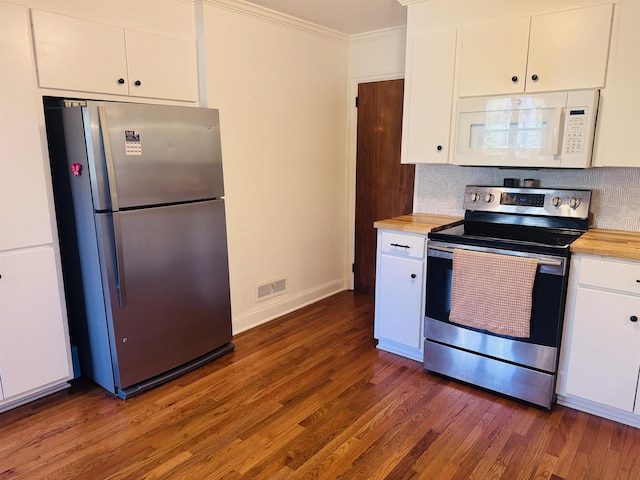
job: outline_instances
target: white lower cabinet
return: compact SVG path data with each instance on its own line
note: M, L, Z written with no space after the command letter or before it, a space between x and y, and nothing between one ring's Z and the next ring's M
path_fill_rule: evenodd
M423 358L423 341L424 301L426 265L425 256L427 239L425 235L402 234L379 229L378 238L376 276L374 337L378 340L378 348L422 362Z
M38 393L50 387L58 389L72 376L66 325L61 306L59 284L53 247L48 246L0 254L0 379L4 400L0 402L0 412L6 403L12 403L18 398Z
M629 261L600 257L575 255L572 260L572 273L569 291L569 304L565 329L565 380L560 385L560 394L596 403L596 411L601 406L611 409L608 415L606 410L591 412L605 416L613 415L613 419L640 426L640 403L640 262ZM631 414L628 420L617 418L626 413Z

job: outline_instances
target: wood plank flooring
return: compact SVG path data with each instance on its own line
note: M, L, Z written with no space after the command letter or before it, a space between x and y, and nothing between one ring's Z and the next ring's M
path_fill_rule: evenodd
M373 297L346 291L234 337L237 351L169 383L124 402L82 378L69 389L0 415L0 479L396 479L497 479L507 480L528 479L640 479L640 430L560 406L547 411L422 372L421 364L376 349L373 337Z

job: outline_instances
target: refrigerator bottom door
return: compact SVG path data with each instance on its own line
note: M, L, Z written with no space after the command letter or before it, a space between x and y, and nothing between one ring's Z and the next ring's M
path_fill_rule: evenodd
M98 214L97 224L102 236L101 249L108 282L109 299L108 303L112 358L117 389L122 390L184 366L218 349L231 341L232 335L224 199L158 207L107 214ZM114 231L113 225L118 223L120 227ZM120 217L114 223L114 215ZM118 284L122 290L118 296Z

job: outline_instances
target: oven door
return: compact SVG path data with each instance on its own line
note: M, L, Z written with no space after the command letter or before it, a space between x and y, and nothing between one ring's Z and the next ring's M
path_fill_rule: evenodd
M555 256L430 241L428 246L427 267L425 337L429 340L510 362L549 372L555 372L557 365L557 355L562 329L568 270L568 258ZM534 283L530 331L530 338L509 337L449 322L451 299L453 252L454 248L467 249L491 253L531 257L539 261Z
M532 403L547 408L551 407L555 398L556 375L567 285L568 257L534 254L522 252L438 242L430 240L428 245L424 358L424 370L437 373ZM508 337L450 322L449 317L451 301L453 252L455 247L505 255L526 256L536 258L538 262L532 293L532 308L529 338Z

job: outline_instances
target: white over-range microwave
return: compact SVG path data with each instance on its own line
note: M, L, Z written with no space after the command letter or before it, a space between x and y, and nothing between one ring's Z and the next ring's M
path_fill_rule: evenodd
M552 168L588 168L591 164L600 90L580 90L529 95L477 97L462 98L457 101L457 121L453 163L458 165L477 166L533 167Z

